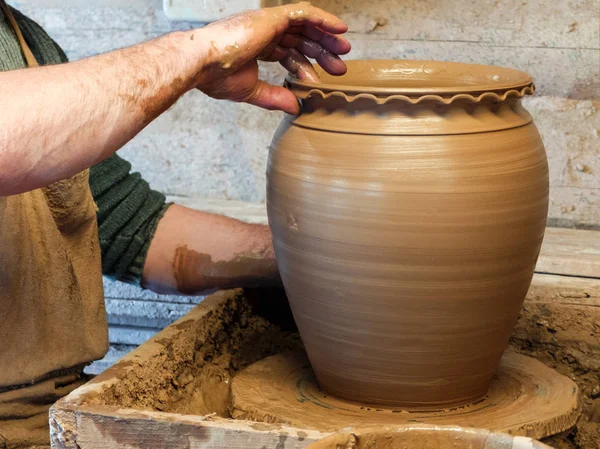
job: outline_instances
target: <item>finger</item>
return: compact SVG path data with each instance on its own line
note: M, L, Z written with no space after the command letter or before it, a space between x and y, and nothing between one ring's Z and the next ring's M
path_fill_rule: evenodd
M267 61L278 61L284 56L277 57L278 53L277 48L278 50L278 44L281 38L282 37L278 37L266 46L256 57L258 60Z
M285 68L292 74L296 76L301 80L313 82L319 82L319 78L312 65L304 55L294 48L290 48L285 51L285 57L280 60L281 65Z
M319 43L333 53L340 55L348 54L351 50L351 45L348 40L341 36L325 32L317 28L311 27L300 26L296 27L290 27L286 32L286 34L299 34Z
M302 2L300 3L287 5L282 8L283 13L287 18L289 22L289 26L306 25L319 28L325 31L335 34L345 33L348 29L347 24L336 16L321 9L313 6L308 3Z
M244 102L269 110L280 110L290 114L297 115L300 113L300 106L294 94L289 90L283 87L275 86L269 84L259 79L253 92Z
M319 43L333 53L340 55L348 54L351 50L351 43L344 37L328 33L316 28L306 27L305 28L303 35L314 41Z
M299 52L308 57L316 60L318 64L322 67L329 73L333 75L343 75L346 71L346 66L342 60L336 55L332 53L318 43L305 37L298 35L284 35L280 41L279 45L283 47L291 47L296 48Z
M268 62L278 62L283 60L287 55L287 49L280 46L276 45L271 51L263 55L259 56L260 60Z

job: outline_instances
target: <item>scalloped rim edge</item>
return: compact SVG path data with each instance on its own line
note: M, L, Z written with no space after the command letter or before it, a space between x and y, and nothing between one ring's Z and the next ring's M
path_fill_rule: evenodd
M381 105L394 101L401 101L416 105L423 102L436 102L448 105L459 100L465 100L473 103L477 103L487 100L499 102L505 101L509 98L522 98L526 95L532 95L535 91L535 86L533 82L519 89L509 89L500 94L493 92L484 92L479 95L473 95L464 93L455 95L451 97L443 97L439 95L428 94L417 97L412 97L400 94L395 94L384 97L379 97L373 94L365 93L350 95L340 91L334 91L326 93L319 89L311 89L307 91L303 91L288 84L287 86L300 99L308 99L314 96L319 96L324 99L332 97L342 98L351 103L359 99L369 99Z

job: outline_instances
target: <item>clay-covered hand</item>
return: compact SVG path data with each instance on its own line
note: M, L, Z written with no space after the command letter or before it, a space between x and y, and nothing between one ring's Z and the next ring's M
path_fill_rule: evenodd
M318 81L318 75L307 58L312 58L326 71L334 76L346 73L346 66L338 55L347 54L351 48L350 43L340 35L347 31L347 25L339 18L307 3L294 4L245 12L211 24L199 30L202 41L207 47L196 87L211 97L253 104L263 108L297 114L299 110L298 102L290 91L280 86L273 86L260 79L257 61L277 61L290 72L304 80Z

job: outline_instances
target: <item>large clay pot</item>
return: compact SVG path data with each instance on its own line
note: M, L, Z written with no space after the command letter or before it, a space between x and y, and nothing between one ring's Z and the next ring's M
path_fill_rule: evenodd
M320 72L322 84L313 84L288 77L287 84L303 104L299 117L286 116L275 135L270 151L267 176L268 213L279 269L299 329L320 386L329 393L353 401L387 406L466 403L484 395L498 366L531 281L545 229L548 201L548 168L543 144L529 113L522 107L520 99L534 90L531 78L523 72L497 67L423 61L360 61L348 61L348 74L338 78Z

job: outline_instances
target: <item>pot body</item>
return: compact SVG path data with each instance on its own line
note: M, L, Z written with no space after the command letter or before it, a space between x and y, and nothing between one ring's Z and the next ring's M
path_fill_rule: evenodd
M272 142L267 171L267 207L277 261L293 313L319 384L326 392L355 402L387 406L403 406L468 403L484 395L499 364L528 289L544 235L548 205L548 168L543 144L529 114L522 108L519 98L502 101L467 102L455 101L448 105L433 101L414 105L404 101L380 103L368 98L348 102L347 98L314 96L305 99L300 117L285 116Z

